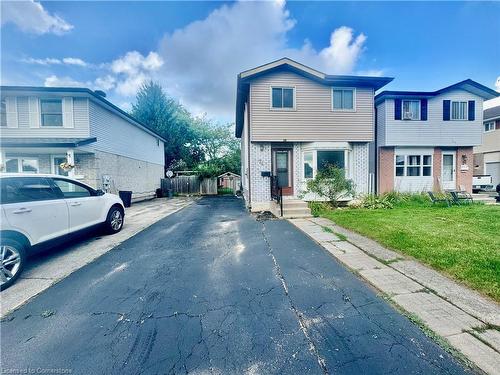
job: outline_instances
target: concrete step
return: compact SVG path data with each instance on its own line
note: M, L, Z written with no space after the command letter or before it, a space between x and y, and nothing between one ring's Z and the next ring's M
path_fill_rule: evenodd
M485 204L496 204L496 199L493 197L487 194L472 194L472 195L474 202L482 202Z
M307 202L299 200L283 200L283 216L280 216L280 207L277 203L273 202L273 207L272 211L275 216L285 218L307 218L312 217L311 212L308 206Z
M301 201L283 201L283 207L292 208L304 208L308 209L308 205L307 202Z

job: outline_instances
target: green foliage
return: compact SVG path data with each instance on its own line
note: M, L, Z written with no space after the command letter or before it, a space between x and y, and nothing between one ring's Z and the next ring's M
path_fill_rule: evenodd
M395 207L418 206L429 206L431 202L427 195L422 193L408 193L390 192L381 195L369 194L362 197L359 201L354 204L350 205L350 207L355 208L378 209L391 209Z
M329 165L322 170L318 171L314 179L309 180L307 183L307 192L315 194L322 198L326 198L331 205L335 207L338 206L338 201L342 198L346 198L354 195L354 183L350 180L345 178L345 171L332 165Z
M362 198L359 205L355 206L356 208L379 209L393 209L393 204L391 201L390 197L384 195L380 196L373 194L368 194Z
M234 194L233 189L229 188L218 188L218 193L219 195L230 194Z
M326 210L328 207L328 205L327 204L323 202L312 201L308 203L311 213L314 217L318 217L321 216L322 211Z

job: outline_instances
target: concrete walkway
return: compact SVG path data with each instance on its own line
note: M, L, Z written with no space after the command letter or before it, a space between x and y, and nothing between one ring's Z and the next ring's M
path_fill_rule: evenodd
M96 237L89 235L79 240L75 240L29 259L29 263L15 284L1 293L1 318L7 314L70 274L88 264L152 224L192 203L193 198L175 198L170 200L164 199L158 199L137 203L126 209L124 226L121 232L114 235L105 235Z
M382 292L394 303L414 317L435 333L448 341L448 343L481 369L490 374L499 374L500 367L500 306L476 292L460 285L416 261L383 247L376 242L339 226L325 218L313 218L311 219L290 219L292 223L317 242L333 256Z

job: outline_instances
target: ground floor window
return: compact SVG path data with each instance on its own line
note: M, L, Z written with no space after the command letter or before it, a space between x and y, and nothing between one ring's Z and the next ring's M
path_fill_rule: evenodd
M410 177L427 176L432 176L432 155L396 155L395 160L395 175L399 177L406 176Z
M341 169L347 170L347 160L348 150L343 149L327 150L317 150L305 151L303 154L303 178L306 179L314 178L317 172L323 170L329 166L334 166Z
M5 166L6 172L11 173L19 173L21 172L26 173L39 173L39 163L37 158L29 157L15 157L17 158L10 157L6 158Z

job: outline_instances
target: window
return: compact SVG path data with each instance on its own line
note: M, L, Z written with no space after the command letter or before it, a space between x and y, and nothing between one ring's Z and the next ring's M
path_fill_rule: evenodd
M420 118L420 100L403 100L402 103L402 114L403 114L402 118L405 120L419 120Z
M57 193L52 188L48 180L44 178L30 177L24 177L20 178L6 178L0 179L1 191L1 204L12 203L17 203L35 201L59 199Z
M66 198L75 198L88 197L93 195L91 191L86 187L68 180L58 179L54 179L55 184L61 191L65 199Z
M40 101L41 105L41 126L63 126L62 103L62 99L43 99Z
M452 101L451 104L451 119L454 120L466 120L467 118L467 107L468 103L466 102Z
M332 91L333 102L332 105L333 110L354 110L354 89L340 88L333 88Z
M428 176L432 176L432 155L396 155L395 162L395 174L397 177L401 177L405 176L409 177Z
M317 170L320 171L324 169L329 166L333 166L344 169L345 165L344 160L345 155L344 150L326 150L324 151L317 151Z
M0 126L2 127L6 127L7 125L7 119L6 106L6 102L5 98L2 98L0 104Z
M490 132L495 130L495 122L488 122L484 124L484 132Z
M30 157L24 158L21 157L17 158L12 158L6 157L6 172L11 173L17 173L21 172L28 173L39 173L39 166L38 159L34 158L28 158Z
M313 153L311 152L305 152L304 155L304 178L313 178Z
M294 88L274 87L272 89L272 108L278 109L282 108L283 109L294 109Z

